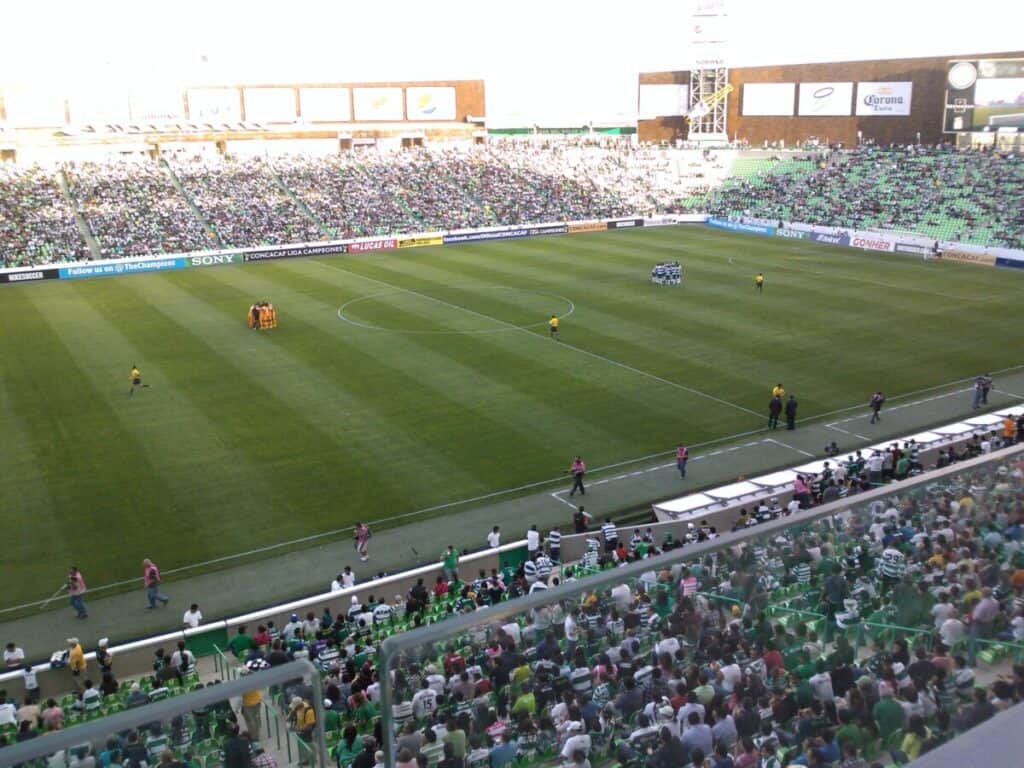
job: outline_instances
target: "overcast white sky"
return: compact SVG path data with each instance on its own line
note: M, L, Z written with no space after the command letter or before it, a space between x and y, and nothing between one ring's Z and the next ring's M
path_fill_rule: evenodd
M560 116L583 121L635 110L638 72L688 68L692 60L690 15L694 0L611 2L571 0L376 0L277 0L273 3L232 0L175 0L171 2L116 0L43 3L33 0L6 2L0 36L0 84L13 83L69 91L104 84L108 87L213 83L485 78L489 115ZM1024 47L1024 1L998 0L976 5L915 0L859 0L855 4L816 0L725 0L729 16L729 62L732 66L1004 51ZM854 15L840 14L838 8L855 9Z

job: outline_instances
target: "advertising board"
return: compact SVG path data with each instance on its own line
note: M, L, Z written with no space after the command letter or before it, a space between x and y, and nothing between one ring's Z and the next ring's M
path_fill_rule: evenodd
M431 246L441 245L444 241L442 236L438 235L428 236L408 238L399 238L397 241L397 248L403 248Z
M800 84L799 93L798 115L803 116L849 116L851 112L851 107L853 92L853 82L812 82Z
M908 81L899 82L861 82L857 84L856 108L855 112L857 116L909 116L911 112L912 89L913 83Z
M376 239L353 242L348 245L349 252L361 252L393 249L397 247L397 241L393 238Z
M742 116L792 116L794 112L794 103L795 83L745 83L742 87Z
M163 259L125 260L109 263L88 263L58 268L59 279L75 279L163 271L177 270L189 266L188 260L184 257L176 257Z
M894 251L894 242L885 237L868 233L862 234L854 233L849 242L850 246L867 250L884 251Z
M244 254L245 262L265 261L306 256L333 254L343 254L349 251L350 246L344 243L336 244L291 246L268 249L262 249L249 251Z
M713 227L730 231L762 235L773 235L776 228L763 225L733 221L725 219L720 219L712 217L707 220L708 225Z
M637 218L635 219L613 220L607 221L606 225L608 230L626 229L631 228L642 227L645 221L641 218Z
M11 271L0 273L0 283L17 283L32 282L49 279L57 279L59 276L57 268L42 268L38 269Z
M567 225L567 232L574 233L598 231L606 231L608 228L606 222L602 220L594 220L590 221L586 221L572 222Z
M456 91L455 87L406 87L406 114L408 120L446 120L450 121L456 119Z
M939 255L940 260L991 266L997 265L997 257L987 253L950 248L951 249L943 249ZM1005 264L1001 266L1020 266L1021 262L1014 264Z

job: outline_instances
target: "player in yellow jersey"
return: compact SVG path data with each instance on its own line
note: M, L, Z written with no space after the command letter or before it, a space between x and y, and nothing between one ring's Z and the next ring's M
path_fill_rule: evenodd
M552 339L558 340L559 319L557 315L552 315L549 321L550 335Z
M136 388L141 387L148 387L149 385L142 383L142 375L140 369L133 363L130 374L130 379L132 384L128 394L132 396Z
M763 291L764 277L763 273L758 272L755 278L755 287L760 294Z

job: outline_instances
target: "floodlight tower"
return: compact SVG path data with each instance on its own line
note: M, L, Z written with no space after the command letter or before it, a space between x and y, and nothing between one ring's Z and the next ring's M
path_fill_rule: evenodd
M691 15L690 40L694 58L690 71L689 108L687 116L689 120L689 140L704 143L724 143L728 141L727 120L728 94L732 89L728 82L727 54L728 18L726 11L726 0L694 0L694 9Z

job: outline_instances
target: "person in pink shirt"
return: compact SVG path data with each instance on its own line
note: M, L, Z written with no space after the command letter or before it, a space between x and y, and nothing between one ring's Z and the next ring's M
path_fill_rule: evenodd
M149 604L147 608L149 611L156 607L157 602L161 602L165 606L169 603L169 598L159 593L159 586L161 579L159 568L148 558L143 560L144 570L144 583L146 590Z
M576 455L574 458L568 473L573 476L573 485L569 496L573 496L578 489L581 493L581 495L585 495L585 490L583 480L586 469L585 463L580 456Z
M77 618L82 619L87 618L87 612L85 607L84 596L87 590L82 573L76 566L70 566L67 585L71 605L76 610Z
M688 448L682 442L677 446L676 453L677 465L681 478L685 478L686 474L686 468L689 455Z
M810 507L810 489L802 475L798 475L793 484L793 495L800 503L801 508L805 509Z

